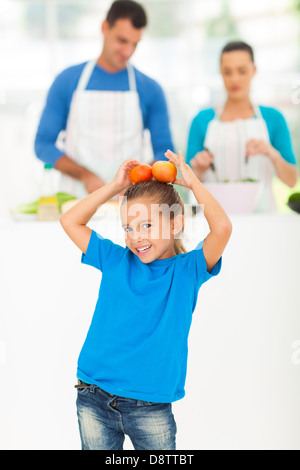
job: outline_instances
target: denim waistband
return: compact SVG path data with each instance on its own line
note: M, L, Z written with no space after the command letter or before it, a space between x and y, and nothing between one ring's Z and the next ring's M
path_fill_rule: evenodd
M80 389L89 388L91 391L95 391L93 390L97 389L105 395L106 395L109 397L116 397L116 395L111 394L102 389L96 385L94 384L89 384L84 382L79 379L78 378L78 383L74 386L76 389ZM117 398L121 398L123 397L119 397Z

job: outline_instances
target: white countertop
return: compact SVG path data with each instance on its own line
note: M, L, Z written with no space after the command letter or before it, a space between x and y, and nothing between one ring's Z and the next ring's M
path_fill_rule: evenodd
M290 214L232 216L233 234L223 257L223 266L220 275L202 286L192 324L189 343L189 359L185 398L172 404L178 428L177 449L300 448L300 215ZM58 222L17 222L4 218L0 222L0 238L1 242L0 267L1 294L0 299L0 370L1 374L0 411L1 421L0 446L4 449L80 449L75 406L76 393L74 389L77 358L88 328L96 301L101 274L96 270L80 263L81 253L66 236ZM123 243L123 235L117 216L112 215L92 220L91 227L118 243ZM187 249L193 248L207 234L207 224L200 216L186 221ZM128 449L133 448L126 440Z

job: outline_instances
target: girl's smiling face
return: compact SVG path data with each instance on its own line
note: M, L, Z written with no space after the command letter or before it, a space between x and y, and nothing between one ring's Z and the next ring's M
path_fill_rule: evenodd
M169 258L175 256L174 239L181 229L183 224L183 217L180 213L173 218L165 205L160 205L146 198L140 198L126 201L121 204L121 219L123 228L125 232L125 239L127 247L144 263L149 263L155 260Z

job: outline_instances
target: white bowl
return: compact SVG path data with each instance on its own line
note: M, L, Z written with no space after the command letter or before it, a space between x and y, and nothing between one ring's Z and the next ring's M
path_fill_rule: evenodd
M263 186L261 182L230 182L226 183L205 183L204 185L220 204L227 213L232 214L241 214L253 212L257 204L260 197Z

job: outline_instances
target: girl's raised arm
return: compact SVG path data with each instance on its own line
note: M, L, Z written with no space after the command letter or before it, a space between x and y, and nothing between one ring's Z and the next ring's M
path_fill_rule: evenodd
M63 215L60 217L60 222L64 230L81 251L85 254L88 246L92 230L86 225L98 209L98 207L105 203L131 185L129 174L130 170L135 166L141 163L134 159L128 159L120 166L114 179L89 195L80 201Z
M182 177L181 179L173 181L173 184L178 184L192 190L198 203L202 205L204 210L204 215L209 225L210 231L205 240L203 246L203 251L207 266L208 271L211 271L222 255L231 235L232 229L232 225L227 215L221 206L217 201L201 183L189 165L185 163L184 157L180 151L178 156L169 150L164 154L169 160L179 167Z

